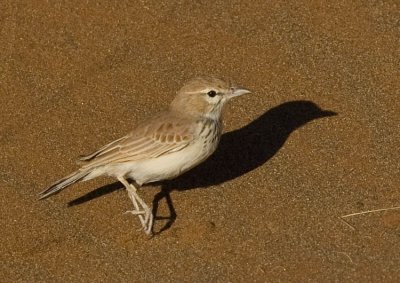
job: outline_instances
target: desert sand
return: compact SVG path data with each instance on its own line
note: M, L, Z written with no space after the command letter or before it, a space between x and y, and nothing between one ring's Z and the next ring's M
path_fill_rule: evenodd
M400 210L386 210L340 218L348 214L400 206L399 190L400 180L400 31L399 27L400 9L398 1L233 1L84 1L49 1L5 1L0 7L0 220L0 282L400 282ZM185 80L201 75L211 75L230 78L254 92L230 102L225 114L225 134L216 153L202 165L173 181L144 187L139 193L156 211L155 237L149 238L144 234L136 217L122 214L133 207L122 185L113 179L102 178L78 184L47 200L38 201L37 194L53 182L77 169L76 159L129 132L139 121L166 107Z

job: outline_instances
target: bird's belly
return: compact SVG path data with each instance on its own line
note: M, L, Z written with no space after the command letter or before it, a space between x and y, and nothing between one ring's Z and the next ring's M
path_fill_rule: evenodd
M201 138L200 140L179 151L162 156L138 162L133 167L131 171L127 174L130 178L134 179L138 184L142 184L165 180L174 178L189 170L205 160L207 158L215 151L216 144L206 144Z

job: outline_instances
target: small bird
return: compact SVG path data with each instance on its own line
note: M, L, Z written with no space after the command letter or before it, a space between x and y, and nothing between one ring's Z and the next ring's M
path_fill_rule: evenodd
M145 233L151 236L153 224L153 216L151 208L139 197L137 189L145 184L174 178L193 168L208 158L216 149L222 133L222 111L224 106L231 98L250 93L249 90L214 77L199 77L188 81L179 91L167 110L159 113L141 123L129 134L106 145L91 154L80 158L81 168L69 175L52 184L49 188L40 193L40 199L46 198L77 182L89 180L103 175L114 177L124 185L133 204L134 210L128 212L138 216Z

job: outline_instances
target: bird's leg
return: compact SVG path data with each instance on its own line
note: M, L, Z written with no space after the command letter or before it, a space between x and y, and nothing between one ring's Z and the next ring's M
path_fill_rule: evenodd
M137 193L137 188L132 184L130 184L130 190L127 191L130 191L132 194L133 198L134 198L138 201L144 212L144 223L142 223L143 228L146 234L151 235L152 233L153 220L153 216L151 208L141 199Z
M152 234L153 216L152 211L147 205L139 196L137 192L137 188L132 184L129 184L124 178L118 178L118 179L125 187L127 189L128 195L132 201L133 204L135 208L135 210L131 211L126 211L133 214L138 215L139 218L145 233L149 235Z
M118 179L125 187L128 193L128 195L131 200L133 204L135 209L130 211L126 211L125 213L130 213L136 215L138 215L140 221L143 227L145 227L145 220L143 216L144 213L145 215L145 211L143 210L141 211L138 204L134 194L132 194L131 189L132 191L130 184L123 178L118 178Z

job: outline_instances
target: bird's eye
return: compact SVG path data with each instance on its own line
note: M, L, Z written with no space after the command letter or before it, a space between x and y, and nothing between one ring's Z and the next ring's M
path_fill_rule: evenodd
M217 95L216 91L212 90L210 91L206 94L210 97L215 97Z

